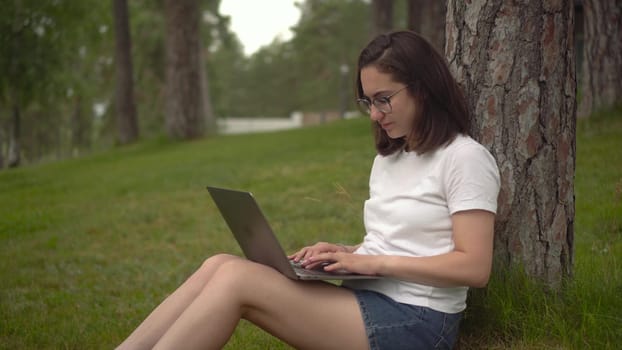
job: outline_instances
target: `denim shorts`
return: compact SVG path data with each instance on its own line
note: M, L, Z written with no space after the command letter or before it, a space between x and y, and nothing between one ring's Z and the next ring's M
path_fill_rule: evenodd
M450 314L419 306L399 303L380 293L367 290L353 290L357 298L365 325L369 343L371 350L389 349L393 350L404 349L452 349L457 338L462 313Z

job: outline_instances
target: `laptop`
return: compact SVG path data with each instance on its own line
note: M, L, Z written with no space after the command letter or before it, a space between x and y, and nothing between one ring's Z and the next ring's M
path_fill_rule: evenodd
M339 280L380 278L379 276L365 275L351 273L329 272L321 270L309 270L296 265L288 258L273 232L268 222L254 198L250 192L219 188L208 186L207 188L215 203L246 257L252 261L269 266L277 270L289 278L299 280Z

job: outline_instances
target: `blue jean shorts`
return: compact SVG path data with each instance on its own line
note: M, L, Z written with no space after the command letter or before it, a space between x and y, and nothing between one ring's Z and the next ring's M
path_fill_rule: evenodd
M380 293L367 290L353 290L357 298L365 325L369 343L371 350L388 349L394 350L403 349L452 349L457 338L462 313L450 314L419 306L399 303Z

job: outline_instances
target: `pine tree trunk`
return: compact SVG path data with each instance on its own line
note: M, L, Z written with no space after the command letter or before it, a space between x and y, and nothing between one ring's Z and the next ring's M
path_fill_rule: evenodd
M393 0L372 0L372 15L374 22L374 36L384 33L390 32L393 28Z
M165 0L166 26L166 125L169 136L176 139L187 139L199 137L203 134L205 120L204 93L203 89L205 84L201 83L201 75L202 77L199 29L199 4L197 0Z
M452 70L464 89L474 119L473 136L491 150L499 165L502 181L495 231L495 260L502 266L522 266L529 275L539 278L553 287L558 287L564 277L572 274L574 224L574 197L573 186L575 166L576 104L575 62L573 30L574 16L572 1L530 0L519 3L499 0L475 0L467 4L461 0L449 0L447 12L446 54Z
M408 28L419 33L431 42L440 53L444 53L445 37L445 33L446 1L432 0L408 0Z
M610 108L622 103L622 1L616 0L583 0L584 22L584 44L581 92L582 96L579 107L579 116L587 116L596 111Z
M117 123L118 139L119 143L124 144L130 143L136 140L139 134L133 90L133 71L131 55L131 41L129 27L129 21L127 0L113 0L113 7L116 45L115 52L116 76L115 101L117 116Z

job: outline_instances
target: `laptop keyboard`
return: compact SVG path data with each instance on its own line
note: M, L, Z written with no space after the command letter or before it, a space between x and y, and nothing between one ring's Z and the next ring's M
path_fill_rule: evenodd
M315 276L321 276L332 275L334 274L321 270L311 269L307 269L303 267L302 267L300 262L295 262L290 260L290 263L298 275Z

